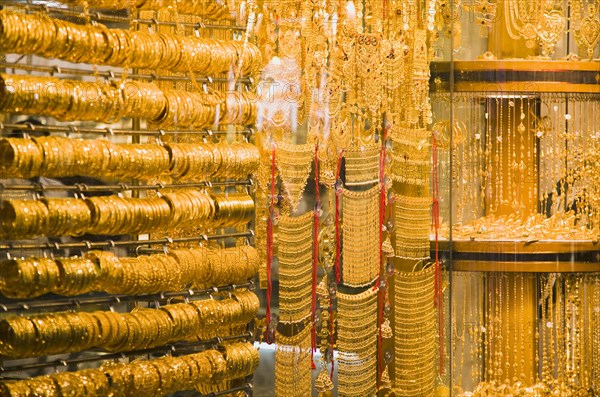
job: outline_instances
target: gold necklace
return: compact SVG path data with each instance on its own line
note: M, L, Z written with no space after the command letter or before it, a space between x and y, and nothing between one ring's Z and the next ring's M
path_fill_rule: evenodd
M377 34L362 33L357 35L356 39L355 60L356 73L360 94L358 97L360 106L358 110L360 123L367 125L364 121L368 120L369 128L360 128L358 136L360 144L372 144L374 134L380 131L381 119L382 112L381 107L383 102L382 98L383 86L383 73L381 51L381 35Z
M369 145L356 145L348 147L344 150L345 168L345 186L357 186L375 183L379 180L380 146L377 142Z
M290 202L291 212L297 209L311 171L312 162L314 153L314 145L309 143L296 145L283 142L277 142L277 167L280 172L280 176L288 198Z
M375 395L377 383L377 304L378 288L369 288L358 294L337 293L338 307L337 331L338 335L337 346L339 351L338 364L338 392L340 396L359 397Z
M431 139L432 133L423 128L411 128L400 127L396 128L392 128L389 135L393 143L393 149L391 155L391 162L387 171L391 179L404 184L413 185L423 188L430 185L431 155Z
M402 195L396 195L396 199L394 205L394 221L396 236L396 246L395 248L396 256L405 259L422 260L430 257L430 239L431 209L432 199L429 197L414 197Z
M357 192L343 189L343 202L342 215L343 219L342 252L342 269L343 283L348 286L355 287L368 286L378 276L380 267L379 258L380 243L379 230L379 200L380 186L377 185L365 191Z
M313 244L313 222L314 216L312 211L298 217L280 215L278 225L278 235L279 281L279 321L283 323L299 323L310 316L311 307Z
M275 354L275 395L279 397L305 397L311 395L311 327L306 325L301 331L294 335L290 336L286 336L276 331L276 338L277 344Z
M395 318L403 320L395 322L395 364L396 382L394 390L397 396L431 396L434 392L437 337L436 326L436 314L433 302L435 293L434 266L429 266L423 270L412 272L400 272L395 277Z

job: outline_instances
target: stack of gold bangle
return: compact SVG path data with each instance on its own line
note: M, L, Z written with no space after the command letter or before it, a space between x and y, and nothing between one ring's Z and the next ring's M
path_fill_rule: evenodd
M180 14L189 14L203 18L215 20L224 19L230 19L235 16L236 10L238 10L240 5L240 0L133 0L89 0L87 2L90 7L109 9L128 9L133 6L140 9L147 10L157 10L169 7L176 10ZM62 3L77 5L81 4L81 0L63 0Z
M160 90L155 84L132 81L117 84L113 82L86 82L48 77L21 75L12 75L0 73L0 109L8 113L29 114L53 117L58 120L69 121L79 120L84 121L113 122L123 117L134 117L146 119L159 127L198 128L214 127L223 124L249 125L254 123L256 118L256 95L250 92L233 92L221 93L216 91L207 93L190 92L181 90Z
M61 177L77 175L103 177L110 176L126 178L151 178L160 175L170 175L178 179L187 180L215 178L233 178L244 177L252 173L258 168L259 152L255 145L241 142L195 143L141 144L115 144L106 140L75 139L57 136L33 138L10 138L0 139L0 171L5 175L28 178L34 176Z
M216 285L223 285L243 282L257 274L259 261L258 254L255 248L248 246L239 246L239 247L220 249L210 248L206 250L204 260L209 270L203 275L195 275L193 285L197 287L206 287Z
M245 194L211 195L201 191L189 189L181 189L173 192L163 193L161 197L131 198L123 198L116 195L92 197L87 199L55 198L40 200L32 200L12 199L3 201L0 207L0 236L16 239L33 237L42 235L49 236L62 236L66 235L77 236L85 233L111 235L147 233L178 228L188 228L198 226L218 228L240 225L248 222L253 214L254 203L251 197Z
M221 346L219 350L210 350L178 357L167 356L151 360L137 360L130 363L107 363L97 369L88 369L72 372L59 373L18 381L5 381L0 384L0 394L4 396L43 396L47 397L80 396L93 397L166 395L177 391L190 390L199 387L210 392L219 381L242 378L253 373L257 369L259 361L258 351L249 343L239 342Z
M0 321L0 354L7 357L18 358L75 352L96 347L118 352L144 349L184 340L204 339L208 335L223 335L223 330L235 324L246 324L255 317L260 303L256 295L248 291L239 291L232 294L232 298L219 301L210 299L162 306L160 309L135 309L130 313L116 313L111 311L81 312L67 312L7 318Z
M257 147L251 143L235 142L231 143L221 142L216 144L206 143L170 143L165 145L170 154L169 174L178 179L185 180L190 180L208 178L243 178L255 172L259 164L259 152Z
M43 14L26 14L3 10L0 14L0 52L37 55L42 57L62 59L70 62L106 65L155 70L159 69L177 72L186 72L191 71L206 75L210 75L229 72L238 65L242 65L242 74L256 73L261 65L262 57L259 48L253 44L230 40L220 40L205 38L119 29L110 29L100 24L92 24L81 25L51 18Z
M252 125L256 118L256 98L254 94L249 92L229 92L225 93L217 91L206 93L192 92L180 90L163 90L166 100L166 106L163 112L157 117L148 120L163 128L174 127L210 127L222 124L229 125Z
M242 193L237 193L233 194L228 194L213 196L215 207L214 225L220 227L229 227L238 226L249 222L254 212L254 203L252 198L248 194Z

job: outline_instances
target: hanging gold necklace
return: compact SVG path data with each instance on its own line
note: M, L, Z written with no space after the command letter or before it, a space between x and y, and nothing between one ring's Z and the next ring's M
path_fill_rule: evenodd
M346 186L355 186L376 183L379 179L380 145L376 143L367 145L353 146L349 147L344 150Z
M396 195L396 199L394 205L394 221L396 236L396 244L395 251L397 256L404 259L422 260L430 257L430 239L431 209L432 201L431 197L414 197L402 195Z
M343 283L348 286L359 287L371 284L379 273L379 251L380 247L379 224L379 198L380 186L378 185L365 191L357 192L343 189L343 205L342 209L343 229L342 241L343 245L342 254L342 269Z
M309 143L296 145L283 142L277 142L277 167L280 172L280 176L288 198L290 202L291 211L296 211L301 198L311 171L312 162L314 151L314 145Z
M310 316L311 305L312 271L312 261L313 237L312 233L314 216L312 211L298 217L292 217L280 214L278 225L279 288L279 309L280 323L296 323L304 320Z
M365 291L354 295L337 292L338 306L338 337L337 346L339 350L338 367L338 392L340 396L349 397L357 397L372 396L376 394L377 380L377 300L378 288L370 288Z
M430 266L425 269L414 272L400 272L395 277L395 318L403 321L395 321L395 363L396 385L395 392L397 396L407 397L418 396L433 396L435 379L435 364L437 340L436 329L436 315L434 303L435 287L435 266Z
M278 397L305 397L311 395L311 326L305 326L301 331L292 336L285 336L276 331L275 372L275 395Z

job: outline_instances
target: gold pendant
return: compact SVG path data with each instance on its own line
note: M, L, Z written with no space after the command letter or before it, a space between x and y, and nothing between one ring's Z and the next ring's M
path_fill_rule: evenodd
M566 18L562 12L558 10L544 11L544 14L540 26L537 33L538 37L542 44L542 48L543 56L549 56L553 54L557 42L565 31L566 25Z
M592 16L588 16L582 20L581 24L580 29L575 31L575 37L579 46L586 47L587 51L588 58L592 59L594 51L600 39L600 21Z

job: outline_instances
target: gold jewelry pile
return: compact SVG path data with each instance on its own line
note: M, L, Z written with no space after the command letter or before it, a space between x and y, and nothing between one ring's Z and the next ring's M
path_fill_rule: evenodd
M34 357L44 355L76 352L96 347L116 352L140 350L164 345L171 342L209 339L217 335L223 335L228 328L241 324L246 324L256 316L260 304L257 296L249 291L236 291L228 298L219 301L210 299L166 305L158 309L137 308L129 313L117 313L110 311L80 312L66 312L7 318L0 321L0 354L7 357L15 358Z
M132 144L116 144L104 139L78 139L55 136L30 138L5 138L0 140L0 172L4 175L27 178L36 176L61 177L78 175L95 177L148 178L164 175L168 175L180 180L184 180L246 177L258 168L259 152L255 145L241 142L198 143Z
M377 302L378 288L370 288L363 292L354 295L337 292L338 302L338 317L337 321L338 329L337 347L339 351L338 365L338 392L341 396L354 397L372 396L376 394L377 380L377 336L378 332L377 321Z
M220 346L220 350L206 350L202 352L178 357L165 356L159 359L135 361L128 363L107 363L97 369L88 369L72 372L57 373L21 381L5 381L0 384L0 394L8 396L43 396L47 397L76 396L98 397L115 396L142 396L163 395L183 390L192 390L200 384L208 385L228 380L239 379L251 374L257 369L259 361L258 351L249 343L233 343Z
M53 117L63 121L81 121L114 122L123 117L135 117L145 119L157 127L200 128L213 127L221 124L248 125L255 123L256 113L255 93L228 91L230 92L211 91L207 93L193 92L181 90L162 90L154 84L135 81L115 82L87 82L49 77L22 75L12 75L0 73L0 110L11 113L30 114Z
M53 198L38 200L5 200L0 207L0 236L7 238L23 238L43 235L48 236L77 236L88 233L93 234L116 235L129 233L138 234L175 228L185 228L201 225L208 227L223 227L240 225L248 222L253 214L254 202L248 194L210 195L198 190L180 189L172 192L165 192L159 197L133 198L123 198L116 195L92 197L84 199L74 198Z
M94 291L102 291L114 294L127 294L131 295L150 294L172 291L181 291L189 288L198 289L246 282L255 275L258 269L258 254L252 246L243 246L224 248L216 246L197 248L181 248L169 250L168 254L145 255L132 258L120 258L109 252L97 251L90 251L84 257L50 258L31 258L8 260L0 263L0 294L10 298L34 298L49 293L66 296L75 296Z
M7 53L32 54L48 58L55 58L71 62L118 66L133 68L179 72L193 72L204 75L211 75L228 72L242 64L242 74L252 74L257 72L262 63L262 57L259 49L253 44L230 40L219 40L162 33L151 33L138 30L110 29L100 24L88 24L82 25L51 18L44 14L26 14L4 10L0 12L0 52Z

